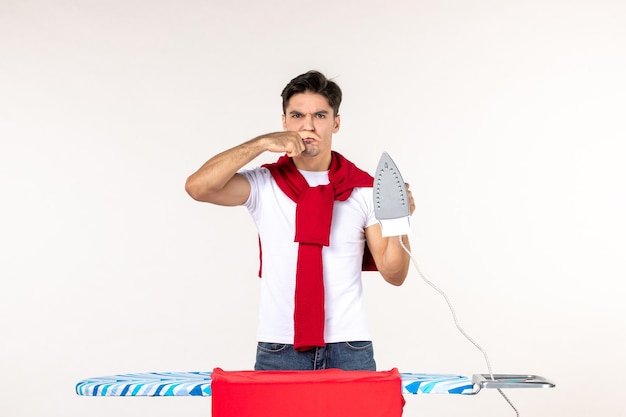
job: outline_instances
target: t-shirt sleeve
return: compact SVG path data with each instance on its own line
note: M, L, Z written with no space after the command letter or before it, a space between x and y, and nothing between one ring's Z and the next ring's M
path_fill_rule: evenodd
M254 212L257 210L259 202L259 190L268 184L270 174L268 169L260 167L259 168L242 170L238 172L245 177L249 181L251 188L250 194L244 205L250 212Z
M375 212L373 198L373 188L367 187L357 188L360 198L362 204L364 208L366 216L365 219L365 229L377 223L378 221L375 216Z

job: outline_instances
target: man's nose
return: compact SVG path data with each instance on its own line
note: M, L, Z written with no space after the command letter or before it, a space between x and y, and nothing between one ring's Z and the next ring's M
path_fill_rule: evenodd
M311 115L306 115L303 119L303 130L307 130L312 131L314 130L313 116Z

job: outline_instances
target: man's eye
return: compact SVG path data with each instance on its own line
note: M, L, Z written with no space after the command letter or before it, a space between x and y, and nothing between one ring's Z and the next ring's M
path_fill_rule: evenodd
M316 113L316 117L319 119L323 119L326 118L326 114L322 113L318 113L317 115Z
M292 118L301 118L302 116L301 114L293 113L292 116Z

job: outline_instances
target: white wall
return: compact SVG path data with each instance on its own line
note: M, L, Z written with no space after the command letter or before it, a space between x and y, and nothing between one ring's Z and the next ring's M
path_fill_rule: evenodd
M623 359L625 314L623 295L626 202L624 156L626 100L626 6L621 0L525 1L288 1L60 0L0 0L0 272L0 416L209 416L209 398L93 398L74 395L74 384L82 378L130 372L252 369L258 288L256 231L245 209L216 207L195 202L184 193L184 179L213 154L264 132L280 129L280 90L294 75L319 68L343 87L342 129L335 138L335 148L371 172L383 150L389 151L412 188L418 206L413 218L413 251L424 273L451 297L463 327L488 351L494 372L540 374L557 382L557 389L507 391L522 416L624 415L626 411L620 390L626 367ZM486 373L482 355L456 331L445 302L412 271L405 286L388 287L373 273L366 276L367 297L379 368L415 372ZM496 392L485 391L474 397L440 396L407 397L406 416L514 416L514 412Z

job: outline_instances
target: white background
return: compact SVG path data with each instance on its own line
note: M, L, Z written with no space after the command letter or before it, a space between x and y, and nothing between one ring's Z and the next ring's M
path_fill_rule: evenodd
M280 91L292 77L314 68L335 79L343 89L342 125L334 147L371 173L382 151L390 152L413 191L417 203L411 240L415 257L426 276L447 292L466 331L487 350L494 372L539 374L556 382L556 389L506 391L523 416L626 416L623 395L626 308L623 295L625 232L626 3L619 0L286 1L116 0L0 0L0 416L210 416L210 398L100 398L76 396L73 385L83 378L134 372L253 368L258 287L256 230L244 208L223 208L195 202L184 193L184 180L212 155L259 134L280 129ZM443 299L422 281L414 268L401 288L384 285L376 273L365 275L366 294L379 370L468 374L488 372L482 355L458 333ZM405 416L515 416L514 412L494 390L474 396L407 396ZM257 163L276 159L279 155L264 155Z

